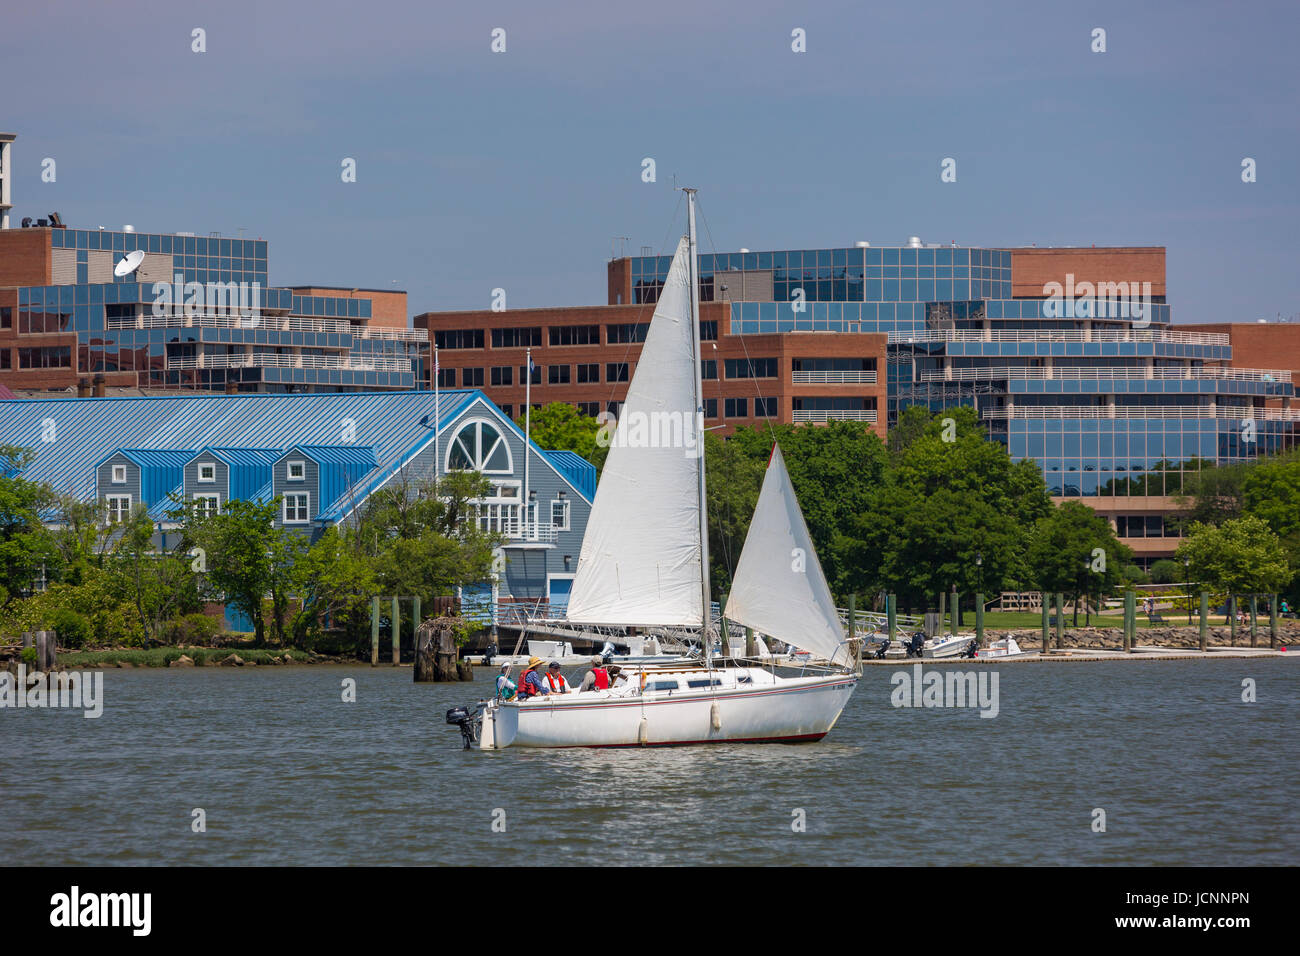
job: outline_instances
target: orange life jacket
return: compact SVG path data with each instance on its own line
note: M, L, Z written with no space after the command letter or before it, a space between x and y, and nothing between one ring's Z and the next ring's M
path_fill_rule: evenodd
M562 675L558 678L558 683L556 678L548 671L546 675L545 675L552 691L560 691L564 685L564 679Z

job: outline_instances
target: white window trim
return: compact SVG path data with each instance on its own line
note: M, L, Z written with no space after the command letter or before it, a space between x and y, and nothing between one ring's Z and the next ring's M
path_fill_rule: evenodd
M200 463L197 467L197 481L200 483L215 483L217 479L216 474L216 465L213 463L206 462ZM210 469L211 473L209 477L204 476L204 469Z
M213 502L212 510L207 513L216 514L221 514L221 508L220 495L216 493L197 493L193 495L193 500L198 501L203 500Z
M306 464L305 460L293 460L286 463L286 481L299 482L306 481ZM294 467L301 468L301 474L294 476Z
M310 520L310 492L292 492L284 496L282 507L282 523L286 525L301 525L308 524ZM289 503L291 498L301 498L306 500L306 511L309 517L301 519L291 519L288 517L289 511Z
M125 484L127 481L127 468L125 464L115 464L111 466L111 483L116 484Z
M124 517L129 517L133 508L133 496L128 494L105 495L106 523L111 525L114 519L111 516L114 510L121 512L122 508L114 509L110 503L114 501L126 501Z
M562 499L558 498L551 499L551 519L552 527L557 531L567 531L571 530L571 501L567 497ZM557 503L563 505L563 511L564 519L562 524L557 525L554 520L555 506Z

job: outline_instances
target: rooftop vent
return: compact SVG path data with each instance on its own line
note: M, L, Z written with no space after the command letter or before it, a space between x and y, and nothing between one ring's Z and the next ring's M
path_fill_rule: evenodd
M920 248L923 246L920 238L916 236L913 236L908 238L907 247L910 248Z
M871 244L867 241L858 241L854 243L856 248L869 248Z

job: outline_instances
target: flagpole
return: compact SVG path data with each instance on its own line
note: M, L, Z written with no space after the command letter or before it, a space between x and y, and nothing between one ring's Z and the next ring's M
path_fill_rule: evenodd
M435 416L435 493L439 475L440 461L439 435L440 431L439 388L440 369L437 344L434 344L434 382Z
M530 428L531 414L531 378L533 367L531 356L531 348L527 348L526 356L525 375L526 373L525 426L524 466L523 501L524 529L524 536L531 538L532 530L529 526L531 515L531 503L529 497Z

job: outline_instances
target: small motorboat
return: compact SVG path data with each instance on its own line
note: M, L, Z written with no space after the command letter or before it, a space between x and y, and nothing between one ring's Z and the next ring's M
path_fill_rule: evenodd
M921 658L926 659L935 659L959 657L974 657L975 639L967 635L955 635L950 633L946 635L939 635L923 643L921 649Z
M1024 653L1014 638L1008 635L1006 638L991 642L987 648L979 649L976 654L979 659L994 658L1001 658L1015 656Z

